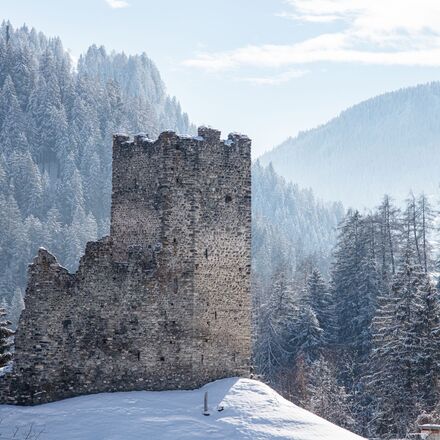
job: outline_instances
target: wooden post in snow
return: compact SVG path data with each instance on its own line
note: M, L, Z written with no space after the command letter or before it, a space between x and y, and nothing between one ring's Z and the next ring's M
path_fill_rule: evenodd
M208 392L206 391L204 395L204 410L203 415L208 416L210 415L208 409Z

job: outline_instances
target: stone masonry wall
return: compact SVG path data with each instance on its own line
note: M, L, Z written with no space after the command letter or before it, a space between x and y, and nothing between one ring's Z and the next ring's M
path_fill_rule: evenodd
M25 305L16 334L13 372L0 379L0 401L5 403L35 404L82 394L112 391L180 389L198 387L207 382L224 377L248 374L250 354L250 237L251 230L250 139L241 135L230 135L226 141L220 140L220 131L201 127L197 137L180 137L172 132L163 132L155 142L138 135L133 141L122 135L113 136L113 186L110 236L88 244L76 274L69 274L48 251L41 249L29 268L29 277Z

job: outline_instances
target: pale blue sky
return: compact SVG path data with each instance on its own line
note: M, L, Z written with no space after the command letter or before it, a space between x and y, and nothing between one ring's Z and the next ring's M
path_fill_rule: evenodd
M75 58L92 43L128 53L146 52L157 64L170 94L176 96L195 124L207 124L222 130L225 137L231 130L246 133L253 139L255 157L288 137L326 121L348 106L383 92L423 82L440 79L440 0L119 0L0 0L1 19L10 19L15 28L25 23L51 36L59 36Z

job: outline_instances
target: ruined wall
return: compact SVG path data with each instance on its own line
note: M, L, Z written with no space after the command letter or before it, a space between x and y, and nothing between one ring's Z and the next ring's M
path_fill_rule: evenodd
M25 304L15 339L16 347L13 373L0 380L0 400L8 403L33 404L86 393L123 390L159 390L197 387L211 380L248 373L250 354L250 141L246 136L232 135L224 142L216 130L200 128L198 137L180 137L172 132L162 133L156 142L138 135L132 142L122 135L114 136L113 155L113 186L110 236L88 245L76 274L68 274L45 249L40 250L29 270L29 279Z

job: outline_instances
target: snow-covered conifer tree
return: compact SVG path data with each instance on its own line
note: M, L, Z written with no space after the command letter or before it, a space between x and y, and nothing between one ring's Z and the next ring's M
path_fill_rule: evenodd
M0 368L5 366L12 358L12 354L11 354L10 350L12 346L11 338L14 333L9 327L12 323L4 318L8 315L5 307L0 307Z

